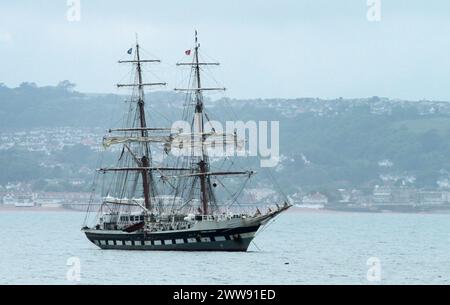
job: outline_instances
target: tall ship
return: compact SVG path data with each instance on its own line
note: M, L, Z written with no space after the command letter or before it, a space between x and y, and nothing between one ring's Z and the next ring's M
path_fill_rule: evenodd
M202 61L199 55L200 47L196 31L194 47L186 52L192 60L176 65L189 67L190 75L187 87L174 90L185 93L186 100L181 118L188 124L187 128L153 126L146 115L146 103L145 88L153 86L165 86L164 82L145 82L143 78L143 65L161 62L157 59L142 59L139 42L127 53L134 54L131 60L123 60L118 63L132 64L134 82L127 84L119 84L118 87L131 87L132 91L128 111L125 116L123 127L109 130L103 141L105 147L118 145L120 153L114 167L102 167L97 170L103 181L102 200L100 210L91 212L95 215L90 226L88 213L82 230L90 241L102 249L139 250L229 251L246 251L258 231L281 213L292 207L288 201L275 202L266 209L251 206L252 212L230 208L236 201L236 197L228 198L224 195L227 191L226 184L231 179L234 184L245 186L245 182L236 182L236 179L250 180L256 173L250 170L235 169L231 166L219 168L211 163L221 157L210 155L211 147L239 149L242 145L235 132L229 134L217 131L209 126L210 118L205 108L204 91L226 90L224 88L202 87L202 72L205 67L219 64ZM158 146L164 156L164 161L156 162L155 153ZM227 154L223 159L231 159Z

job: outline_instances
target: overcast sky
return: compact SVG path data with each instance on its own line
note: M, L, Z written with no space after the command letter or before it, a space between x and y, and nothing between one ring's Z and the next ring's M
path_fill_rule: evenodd
M173 67L177 61L189 59L183 52L192 46L194 29L198 29L202 50L208 57L221 62L222 66L214 71L215 79L228 88L227 96L236 98L269 97L319 97L323 98L383 96L393 98L450 100L450 0L381 0L381 22L369 22L366 16L368 9L366 0L170 0L159 1L139 0L120 1L106 0L81 0L81 21L69 22L66 17L68 8L66 0L24 0L12 1L0 0L0 81L9 86L16 86L24 81L35 82L39 85L51 85L67 79L77 84L78 90L88 92L117 92L114 84L127 78L127 69L118 67L117 60L127 58L126 52L134 43L136 31L147 55L158 56L164 63L155 69L155 75L147 74L148 81L165 80L169 82L168 90L181 85L183 72Z

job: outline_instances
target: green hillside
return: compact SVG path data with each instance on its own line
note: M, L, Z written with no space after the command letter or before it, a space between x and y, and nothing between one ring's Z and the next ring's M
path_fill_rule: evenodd
M339 99L334 101L311 99L283 100L222 100L209 103L208 111L214 120L219 113L224 119L255 120L276 120L280 122L280 152L283 157L280 165L274 169L274 175L286 191L292 192L300 188L304 190L321 190L331 193L338 188L359 188L369 190L375 185L382 183L381 176L398 177L391 183L405 183L403 177L413 177L412 182L416 187L436 187L437 180L447 178L450 171L450 112L446 103L430 102L399 102L376 98L356 100ZM3 132L10 130L27 130L40 127L58 127L62 126L107 128L117 126L126 107L125 98L117 95L88 95L74 91L74 85L66 81L54 87L39 87L34 84L26 83L17 88L9 88L0 85L0 127ZM0 184L12 181L35 181L43 178L60 177L78 177L77 169L83 166L95 167L97 152L80 148L66 151L72 157L64 159L61 155L48 156L40 153L17 151L18 147L0 151ZM156 125L168 125L172 120L180 119L183 96L166 92L157 92L148 95L149 105L147 109L150 119ZM43 161L54 161L65 165L61 172L56 169L47 169L40 166ZM392 164L388 167L379 164L386 159ZM247 161L257 167L256 159ZM259 178L260 183L268 182L263 178ZM439 110L428 112L427 108ZM232 103L233 109L228 108Z

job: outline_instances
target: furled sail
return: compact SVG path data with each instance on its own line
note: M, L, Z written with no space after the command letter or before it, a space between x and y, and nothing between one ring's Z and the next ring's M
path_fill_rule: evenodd
M169 142L165 143L165 151L168 153L173 150L180 152L192 152L192 150L200 152L203 150L206 154L213 155L215 151L218 154L228 152L235 153L244 151L245 147L245 139L238 139L237 134L228 134L222 133L210 132L208 133L193 133L179 134L170 138Z
M212 132L208 133L189 133L166 136L161 136L153 135L144 137L132 136L109 136L103 138L103 147L106 149L113 145L119 144L138 143L162 143L166 153L170 153L174 148L178 151L187 151L192 149L209 151L216 150L222 151L228 149L233 152L242 152L245 148L245 140L238 139L237 134L230 134Z
M113 145L118 144L137 143L151 142L158 143L166 143L170 141L170 136L155 136L137 137L113 136L103 137L103 145L105 149L108 148Z

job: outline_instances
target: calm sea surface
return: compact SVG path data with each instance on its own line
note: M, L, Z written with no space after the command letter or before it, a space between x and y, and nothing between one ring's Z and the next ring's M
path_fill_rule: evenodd
M247 253L149 252L100 250L88 241L80 230L84 214L72 212L4 212L0 213L0 284L340 284L344 283L357 284L450 284L450 215L337 213L311 212L290 212L283 215L256 237L255 242ZM81 269L79 282L67 281L66 275L70 267L66 265L69 257L79 257ZM380 261L381 281L373 282L367 280L368 260L373 256Z

